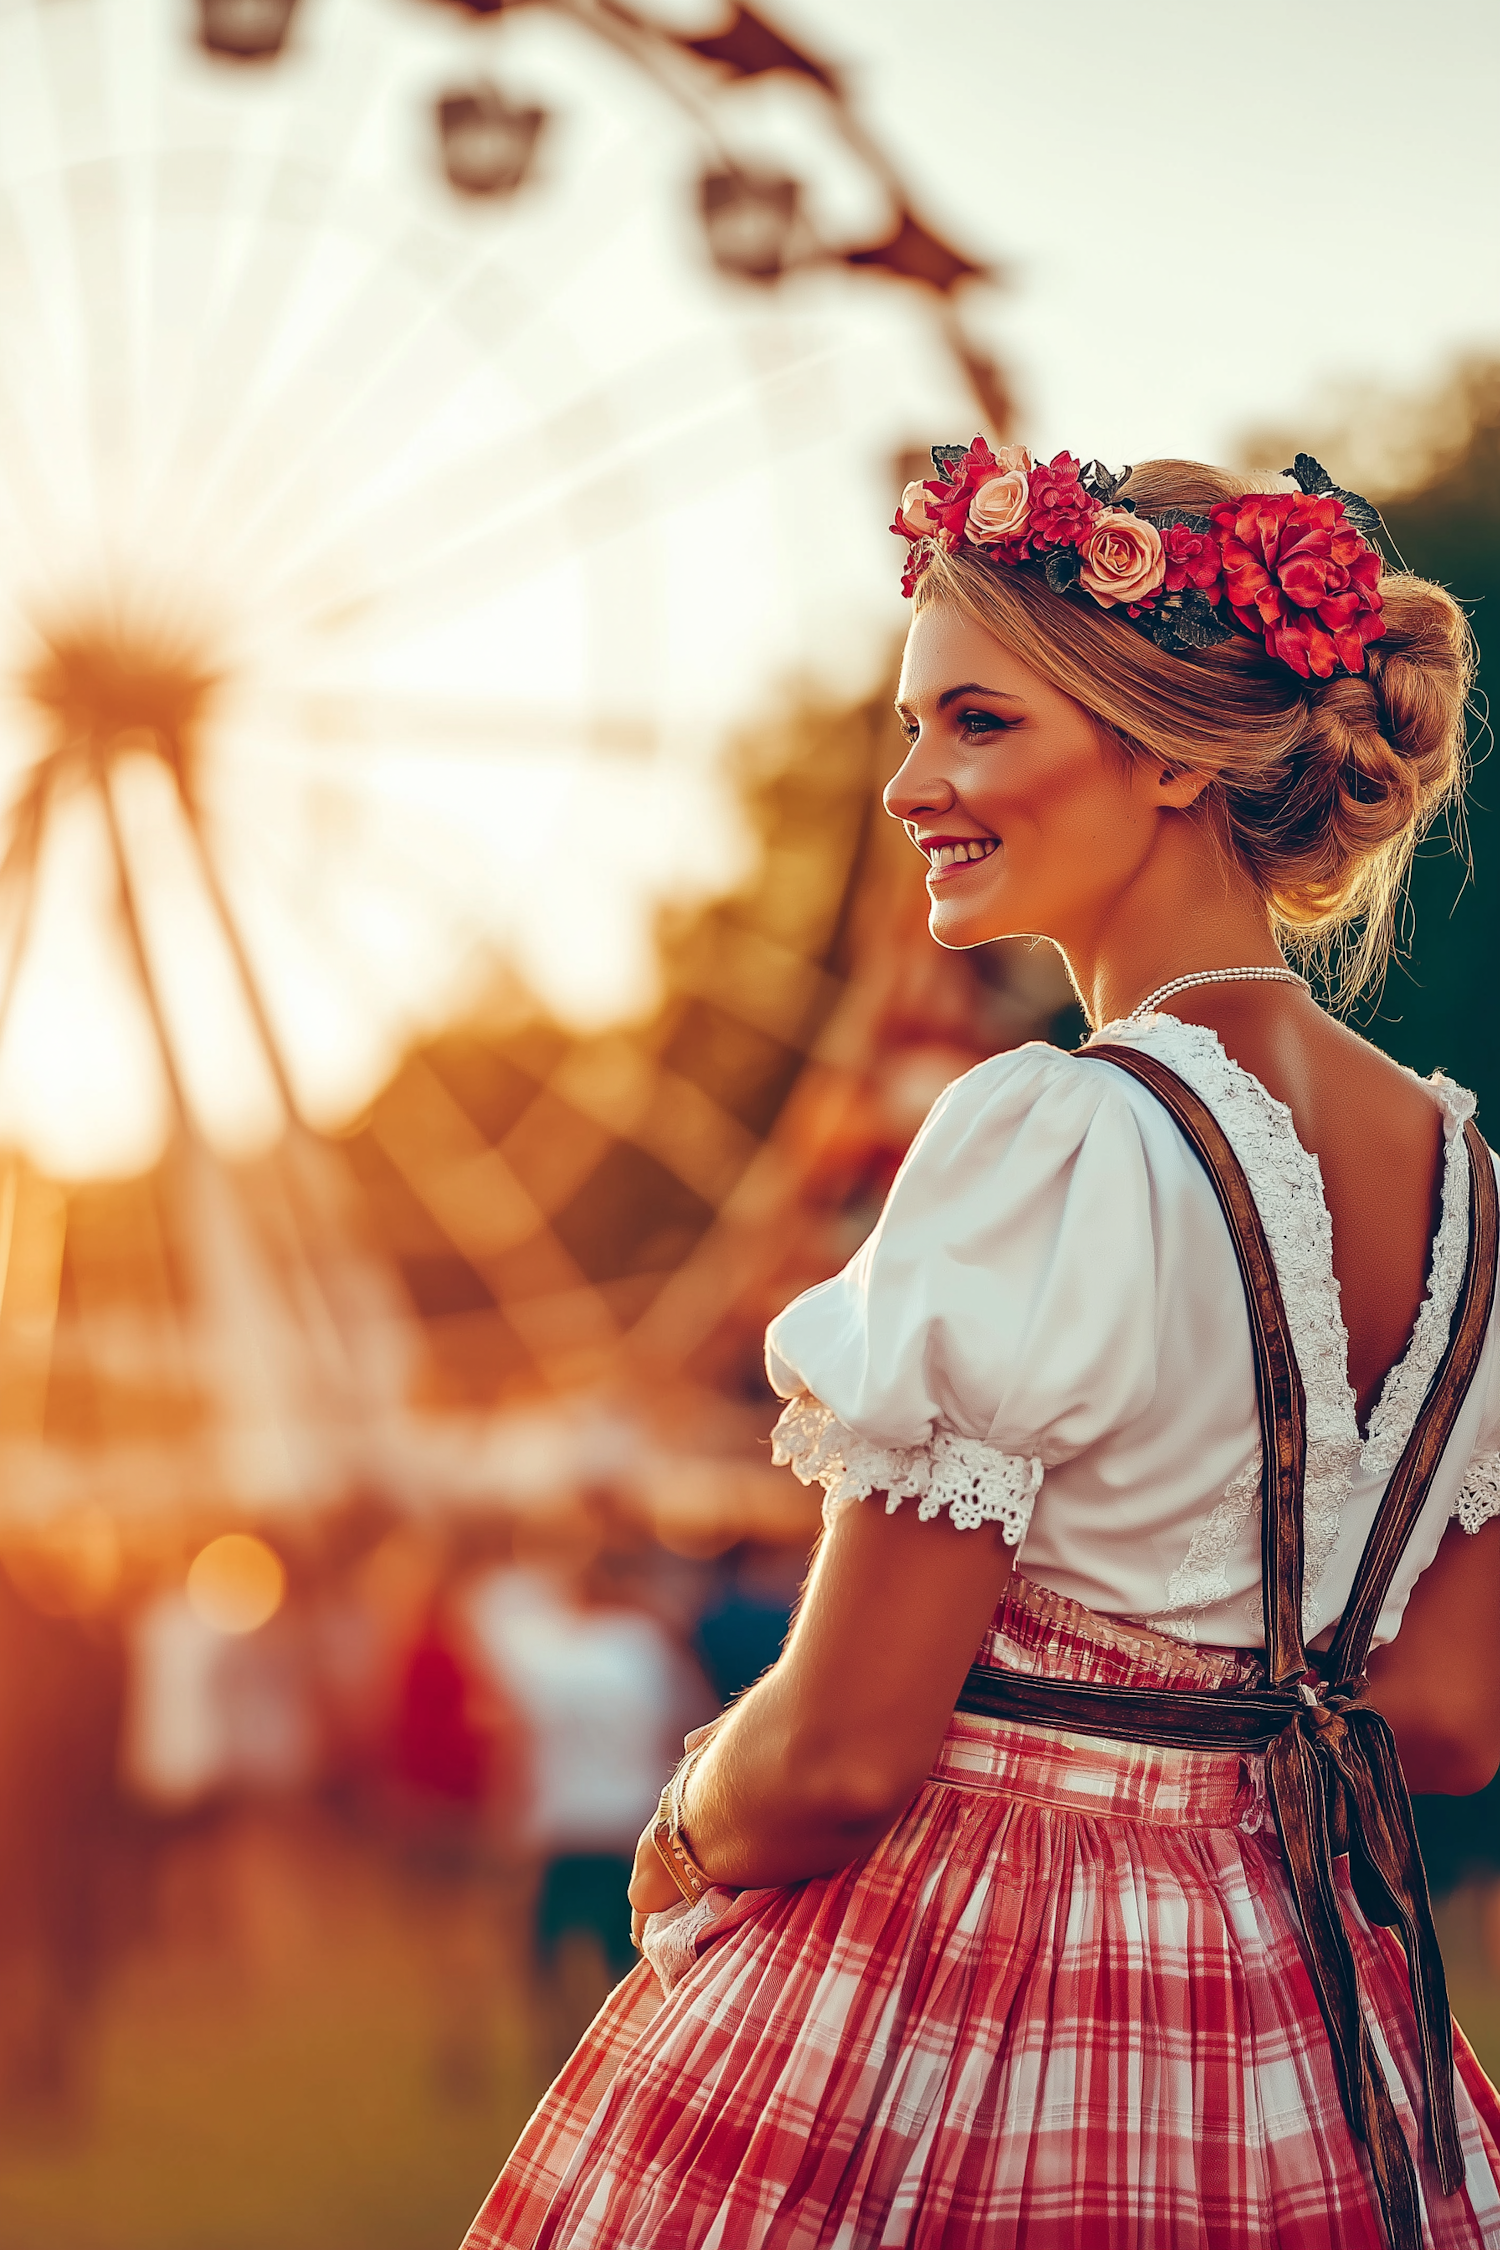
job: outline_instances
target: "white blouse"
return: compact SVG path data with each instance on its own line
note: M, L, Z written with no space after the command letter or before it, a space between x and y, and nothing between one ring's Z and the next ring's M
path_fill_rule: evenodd
M997 1521L1025 1576L1106 1614L1134 1618L1185 1641L1245 1647L1260 1643L1260 1443L1250 1335L1235 1252L1208 1177L1160 1102L1125 1073L1034 1043L979 1065L943 1092L909 1151L874 1232L842 1273L795 1299L767 1331L767 1372L787 1406L776 1427L775 1458L826 1489L825 1510L879 1491L966 1528ZM1447 1168L1426 1293L1407 1351L1391 1372L1361 1441L1319 1164L1299 1142L1289 1110L1231 1060L1211 1030L1159 1013L1097 1034L1137 1046L1172 1067L1210 1107L1245 1169L1271 1246L1307 1399L1305 1635L1310 1642L1340 1615L1376 1508L1444 1349L1467 1254L1469 1179L1462 1131L1474 1098L1439 1075L1429 1082L1446 1115ZM1375 1645L1393 1639L1414 1582L1434 1556L1450 1517L1472 1533L1500 1509L1500 1306L1476 1375L1379 1621Z

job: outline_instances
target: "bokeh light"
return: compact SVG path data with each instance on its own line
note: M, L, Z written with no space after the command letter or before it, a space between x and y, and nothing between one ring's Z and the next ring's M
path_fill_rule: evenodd
M187 1598L198 1618L216 1630L229 1635L250 1634L266 1624L282 1605L287 1578L283 1562L265 1542L250 1534L232 1533L218 1537L201 1550L190 1567L186 1582Z

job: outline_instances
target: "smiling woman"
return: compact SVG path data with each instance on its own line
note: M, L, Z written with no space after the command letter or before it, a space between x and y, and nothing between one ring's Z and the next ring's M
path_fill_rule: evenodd
M1077 1056L1029 1046L984 1063L939 1098L857 1258L771 1323L767 1369L785 1400L775 1457L825 1489L825 1534L784 1655L688 1752L639 1847L631 1896L646 1962L620 1987L532 2122L470 2234L470 2250L593 2250L642 2243L1060 2250L1113 2241L1250 2250L1270 2241L1450 2250L1500 2245L1500 2102L1450 2020L1402 1774L1435 1791L1477 1788L1500 1760L1500 1349L1496 1170L1460 1087L1405 1074L1319 1009L1277 937L1348 946L1351 977L1377 965L1414 837L1460 781L1467 628L1445 594L1371 563L1352 495L1249 496L1224 473L1165 463L1131 480L969 448L902 503L917 597L899 694L909 751L885 798L928 859L932 934L950 947L1027 934L1060 950L1098 1031Z
M1074 699L1006 649L964 608L932 598L920 608L908 640L898 709L912 749L885 793L886 807L930 860L931 932L940 944L963 948L997 936L1070 932L1131 873L1141 877L1145 857L1177 837L1156 816L1167 806L1184 809L1201 795L1204 777L1138 761ZM971 671L985 674L948 687L941 683ZM1064 953L1076 960L1082 930ZM1183 871L1174 866L1164 879L1180 884Z

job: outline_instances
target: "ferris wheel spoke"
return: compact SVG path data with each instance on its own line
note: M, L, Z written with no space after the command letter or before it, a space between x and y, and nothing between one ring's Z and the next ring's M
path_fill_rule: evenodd
M239 256L195 344L200 365L195 393L202 405L167 465L165 477L171 489L190 494L193 524L211 501L243 439L245 415L285 346L287 322L329 242L329 220L341 197L351 200L358 190L346 181L354 151L383 94L379 48L361 42L356 68L313 70L288 105L277 141L269 150L241 150Z
M122 164L108 151L111 123L106 92L108 49L104 20L93 0L81 0L80 6L38 12L37 32L59 162L53 175L57 241L68 282L69 326L74 340L72 376L83 443L76 448L76 472L87 493L84 514L91 527L99 596L108 601L111 534L120 523L120 485L132 456L130 360Z
M70 171L65 196L73 247L73 268L80 312L81 348L86 385L89 469L106 543L133 528L134 512L127 482L139 459L139 388L134 376L134 344L124 208L125 168L107 158Z
M0 896L8 895L11 902L10 942L0 979L0 1057L3 1051L13 1000L31 934L37 898L40 859L47 809L47 790L35 786L28 790L13 812L11 827L0 863Z
M841 354L838 346L814 349L768 377L745 371L728 397L703 380L714 364L712 350L707 347L658 354L612 384L601 384L548 419L531 424L379 507L357 498L261 586L261 599L279 612L306 602L302 582L323 582L340 549L355 541L361 551L399 555L403 568L388 590L418 583L422 572L452 560L462 569L498 541L536 539L549 558L562 538L575 553L663 512L680 496L679 449L696 448L695 489L705 475L722 483L728 468L728 431L737 425L742 445L751 414L763 406L766 387L804 393L809 378L831 368ZM832 425L838 402L826 397L817 427L802 417L801 441L817 442ZM635 516L621 510L620 501L631 482L640 483ZM741 449L734 466L749 466ZM601 515L601 496L612 495Z
M421 348L478 288L493 284L503 270L501 259L490 248L470 261L405 326L390 332L389 280L382 267L372 272L320 334L307 340L306 362L322 353L362 370L334 401L314 392L301 369L293 368L253 422L248 420L234 458L223 458L217 486L203 490L199 515L206 516L235 469L254 458L257 447L275 454L274 473L257 479L244 507L233 510L233 536L219 548L221 560L233 564L269 527L273 538L289 498L306 510L305 489L310 470L366 416L388 430L402 429L400 393ZM398 473L405 459L427 441L427 426L475 380L474 364L455 355L436 377L428 370L422 383L423 424L406 430L375 465L382 480ZM520 349L532 325L548 318L540 302L525 303L513 285L510 294L521 310L510 348Z
M525 706L431 695L422 697L309 690L296 700L298 730L308 742L326 746L326 758L357 764L370 750L420 748L424 752L489 757L499 750L579 756L638 756L650 751L656 738L649 726L634 717L569 711L539 702Z
M214 336L242 254L236 192L243 175L243 157L231 148L172 148L150 152L145 224L146 250L141 290L147 334L143 385L150 406L141 419L141 515L153 522L179 498L183 462L204 452L204 434L223 422L224 398L205 399L199 355L202 339Z
M79 345L84 326L72 219L65 186L69 139L59 110L79 59L79 22L73 23L66 56L60 53L56 26L32 5L17 13L4 62L12 98L24 104L26 131L6 154L11 160L4 192L3 248L9 284L0 350L12 372L3 439L9 483L23 494L34 542L68 549L75 571L90 544L97 549L97 510L89 474L91 448L76 441L80 425L92 435L89 384ZM57 443L61 427L69 427L71 443ZM91 23L93 11L85 6L79 21ZM86 76L93 60L84 49ZM84 109L94 107L85 90Z
M419 354L446 327L458 333L475 326L492 379L530 346L539 329L552 327L573 384L579 372L577 346L559 330L546 300L579 280L635 216L628 195L617 191L606 196L607 218L552 245L544 291L524 284L509 248L459 246L428 228L404 227L342 299L322 309L321 319L302 334L300 350L241 415L234 446L221 448L210 475L197 481L195 517L201 523L218 507L235 472L271 458L270 474L257 469L242 506L233 509L234 534L215 545L222 560L239 556L290 497L300 497L310 469L366 417L376 422L381 438L373 468L382 482L428 442L430 428L479 371L471 357L453 353L444 369L417 368L424 413L414 424L402 392ZM391 268L419 275L425 299L412 311L394 304ZM313 378L319 365L343 363L355 372L334 396ZM507 317L496 322L496 298L503 298Z
M111 775L106 769L97 776L96 793L103 811L117 884L117 907L138 984L151 1023L158 1056L170 1097L177 1128L192 1131L192 1111L185 1094L176 1050L164 1007L159 981L154 972L142 918L137 883L123 837Z
M33 569L59 552L64 515L56 483L43 472L53 464L54 448L48 444L38 422L38 409L50 391L54 400L60 376L53 353L44 349L41 366L34 349L28 369L19 342L27 329L35 340L38 328L39 298L34 264L10 197L0 198L0 288L5 292L6 316L0 323L0 500L9 515L13 554L27 554Z
M763 448L740 400L702 408L695 420L620 448L621 456L587 479L576 479L527 513L513 506L476 528L466 528L433 553L412 555L407 568L374 582L331 609L309 608L310 627L355 637L399 635L502 594L554 564L581 556L668 516L680 498L679 467L684 446L694 447L694 496L700 499L759 466ZM819 442L838 427L837 402L829 397L821 426L803 416L795 447L788 441L785 456ZM309 569L307 586L267 587L266 598L296 605L300 596L314 599L318 573ZM796 384L837 355L834 350L811 355L782 379ZM402 553L400 538L380 544L386 552Z
M325 151L314 168L299 151L310 142L290 127L273 174L262 177L258 191L262 256L249 256L202 351L206 367L199 393L215 403L217 431L206 431L200 418L192 447L177 449L176 476L192 465L196 522L211 514L233 472L271 438L275 457L271 481L278 493L289 487L417 335L445 312L461 327L478 319L491 355L498 340L489 314L495 272L505 269L511 332L521 286L491 241L475 247L409 219L381 219L381 199L367 177L342 173L321 106L316 139ZM522 305L522 328L545 316L543 299L607 250L609 238L631 215L623 196L605 197L607 218L549 232L543 289ZM304 296L310 265L336 234L363 245L371 259L366 281L311 315ZM407 271L429 301L390 334L393 294L390 276ZM351 372L330 412L326 390L308 377L341 356ZM382 90L370 79L362 112L346 120L345 141L354 142L367 124ZM264 512L266 477L258 472L244 512ZM287 351L290 324L300 322L296 351ZM360 323L378 328L373 345Z
M407 1001L393 994L389 975L383 977L367 952L352 944L349 930L337 918L326 870L294 850L285 834L262 821L248 837L243 819L235 820L237 875L229 871L218 841L219 820L209 808L199 808L198 821L203 851L210 864L262 1015L283 1056L289 1051L286 1030L263 967L257 961L257 945L234 898L253 855L264 901L274 900L287 927L297 927L311 953L326 965L336 965L338 977L368 1020L399 1027L403 1047L416 1025ZM460 973L466 959L482 959L494 947L472 912L455 899L450 870L427 862L412 849L399 856L383 844L367 845L361 861L363 881L374 892L423 904L426 927L443 931L442 951ZM288 1109L295 1115L302 1105L288 1099ZM289 1062L285 1066L289 1083L294 1074Z

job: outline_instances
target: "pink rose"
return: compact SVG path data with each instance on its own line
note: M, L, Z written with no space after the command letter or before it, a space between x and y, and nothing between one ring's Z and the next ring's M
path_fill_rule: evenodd
M1033 457L1029 448L1021 445L1001 446L994 457L996 466L1002 471L1019 470L1029 473L1034 465Z
M979 486L970 504L965 526L969 540L985 545L1017 537L1023 532L1030 515L1029 482L1026 470L1019 466L1013 466Z
M920 537L934 532L937 527L936 520L929 511L923 481L915 480L905 485L898 510L898 519L913 536Z
M1166 563L1161 536L1153 524L1124 509L1109 508L1098 514L1077 546L1082 563L1078 582L1103 606L1144 601L1162 585Z

